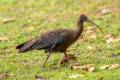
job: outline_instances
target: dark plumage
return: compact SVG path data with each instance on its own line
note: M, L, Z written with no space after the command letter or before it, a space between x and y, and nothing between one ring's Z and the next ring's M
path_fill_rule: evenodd
M83 30L83 24L85 21L92 22L90 23L94 24L101 30L98 26L87 18L87 16L82 14L79 18L78 22L77 27L75 30L67 29L58 29L48 32L45 33L39 37L32 39L24 43L17 46L16 49L19 49L19 53L21 53L29 51L35 49L39 50L44 49L47 53L48 51L48 55L44 63L43 67L44 67L47 60L52 52L63 52L65 56L66 60L68 60L67 57L66 51L68 47L78 39L81 34Z

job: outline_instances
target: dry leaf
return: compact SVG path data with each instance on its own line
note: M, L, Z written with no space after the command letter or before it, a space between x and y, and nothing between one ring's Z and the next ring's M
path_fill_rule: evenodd
M47 80L47 79L37 75L35 75L35 80Z
M105 15L106 14L110 13L110 9L105 8L101 10L101 14Z
M111 13L115 13L119 12L120 8L116 7L113 7L109 8L104 8L99 12L103 15L105 15Z
M94 50L94 48L90 46L89 47L88 45L87 50L92 51L90 50Z
M90 38L96 39L96 37L97 37L95 33L94 32L91 36L90 34Z
M8 41L10 39L6 36L2 36L1 38L0 36L0 41Z
M88 65L84 65L83 68L89 72L93 72L95 69L95 68L94 64L86 64Z
M73 63L75 64L70 64L70 68L75 70L80 69L80 64L78 63Z
M95 32L95 28L91 27L90 27L86 29L85 32L87 34L91 34Z
M109 68L111 65L104 65L100 67L100 70L104 70Z
M105 39L108 39L112 37L114 35L110 34L107 34L105 37Z
M109 34L105 36L106 41L107 43L116 42L120 41L120 35L118 36L114 36L111 34Z
M85 38L90 39L88 38L96 39L97 38L96 33L96 29L95 28L91 28L91 27L87 29L86 28L85 33L87 35L82 37L84 38L87 39Z
M109 69L110 70L120 68L120 64L113 64L109 65L105 65L100 67L101 70Z
M7 23L15 21L15 19L10 17L7 17L3 19L3 23Z
M96 69L94 68L96 67L93 66L89 67L88 71L91 72L92 72Z
M74 75L70 75L69 78L75 79L81 76L79 75L81 74L72 74Z
M81 66L77 64L77 66L75 63L74 65L70 65L71 67L71 69L78 70L84 70L90 72L96 71L95 70L95 65L93 64L89 64Z
M115 13L116 13L120 11L120 8L116 7L114 7L110 10Z
M120 68L120 64L112 64L109 68L109 70Z
M5 78L9 76L8 72L4 72L6 73L0 73L0 80L4 80Z

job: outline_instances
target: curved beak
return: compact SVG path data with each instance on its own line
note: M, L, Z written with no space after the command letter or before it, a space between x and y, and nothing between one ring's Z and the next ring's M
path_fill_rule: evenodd
M103 33L102 29L95 23L92 21L88 19L87 21L94 25Z

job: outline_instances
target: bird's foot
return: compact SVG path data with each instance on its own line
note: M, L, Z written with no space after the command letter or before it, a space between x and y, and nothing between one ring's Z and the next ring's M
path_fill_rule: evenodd
M63 64L70 61L69 60L68 58L63 58L60 62L60 64Z
M70 61L76 60L76 58L74 54L69 54L66 56L64 56L60 63L61 64L63 64Z

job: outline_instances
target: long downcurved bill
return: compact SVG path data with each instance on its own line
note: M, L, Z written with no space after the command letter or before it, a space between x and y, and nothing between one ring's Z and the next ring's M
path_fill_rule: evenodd
M94 25L103 33L102 29L95 23L92 21L88 19L88 23L89 22Z

